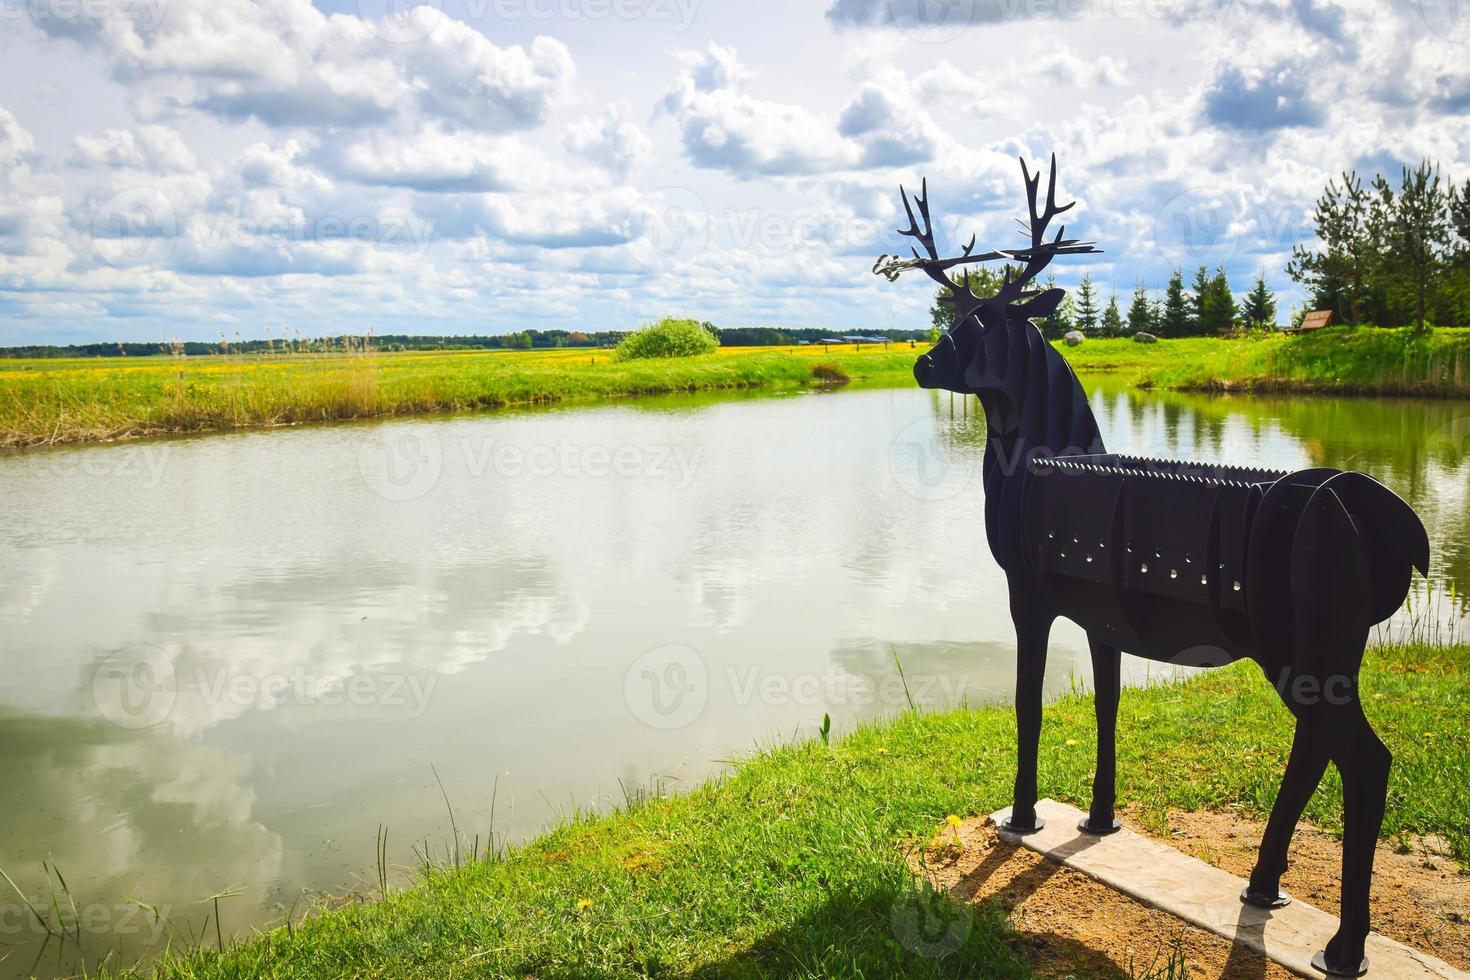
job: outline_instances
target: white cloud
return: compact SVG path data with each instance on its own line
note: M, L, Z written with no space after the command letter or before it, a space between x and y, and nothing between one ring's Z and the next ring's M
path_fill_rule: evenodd
M626 101L611 103L600 117L584 117L569 125L564 137L564 144L569 151L604 168L616 179L625 180L636 166L652 154L653 144L641 128L630 120L632 109Z
M540 124L576 74L570 53L562 42L539 36L528 46L499 47L464 23L446 18L425 38L415 43L392 43L374 23L351 15L323 15L304 0L255 3L248 0L170 0L149 17L151 8L126 4L69 4L63 17L57 5L33 4L26 6L37 26L53 36L68 37L102 50L114 75L127 83L176 83L162 104L197 109L226 120L256 119L277 126L375 126L405 112L420 111L463 127L490 132L524 129Z
M546 170L545 160L516 137L496 137L475 133L452 132L435 123L409 134L387 131L348 141L332 140L316 152L315 158L335 176L363 184L410 188L427 192L505 191Z
M812 174L853 166L860 156L854 144L838 136L833 126L800 106L753 98L741 89L748 75L732 50L711 43L705 52L687 52L683 57L683 71L663 100L662 107L678 124L685 152L699 166L727 171L742 178Z
M100 134L81 134L72 139L75 152L71 162L78 166L100 168L145 170L161 172L183 172L195 169L197 165L194 155L174 130L158 125L144 125L135 130L108 129Z
M33 167L38 161L34 136L4 107L0 105L0 256L36 256L54 252L63 227L63 202L57 194L61 183L58 179L37 173ZM22 270L15 260L0 259L0 283ZM25 265L28 271L38 268L33 261Z

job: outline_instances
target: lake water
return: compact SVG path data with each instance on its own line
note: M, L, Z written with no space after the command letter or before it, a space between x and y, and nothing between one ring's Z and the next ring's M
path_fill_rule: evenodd
M92 963L111 947L133 957L164 938L132 898L166 910L179 942L204 931L216 892L225 935L272 923L314 895L372 886L377 829L386 825L395 878L417 864L412 842L443 855L451 836L444 795L465 837L519 839L576 810L610 807L639 792L685 789L757 746L813 736L827 713L836 732L906 708L1001 700L1012 689L1013 643L1003 580L984 545L979 473L984 428L971 400L907 389L643 400L626 404L219 435L0 456L0 864L29 895L50 899L43 861L60 871L83 914L81 953ZM1321 465L1365 469L1412 501L1430 528L1440 618L1459 620L1470 508L1470 406L1448 402L1206 398L1112 390L1101 382L1092 395L1110 449L1293 469ZM44 936L14 896L0 896L0 973L30 971ZM1089 673L1082 634L1059 622L1047 674L1052 692ZM57 963L54 940L37 970L76 969L73 948ZM1134 682L1160 669L1130 662Z

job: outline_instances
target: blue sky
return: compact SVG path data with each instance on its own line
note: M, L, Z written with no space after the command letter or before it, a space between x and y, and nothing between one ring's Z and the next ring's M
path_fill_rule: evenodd
M1080 200L1069 229L1100 244L1105 254L1057 262L1058 280L1072 286L1083 270L1124 299L1138 281L1161 288L1172 265L1226 264L1239 290L1262 269L1287 303L1299 297L1281 271L1292 244L1309 236L1311 204L1328 178L1347 167L1371 172L1430 156L1460 183L1470 174L1470 4L1460 0L793 0L449 0L421 7L385 0L310 5L304 0L0 0L0 344L344 333L495 333L524 328L625 329L666 312L730 326L765 324L853 329L923 326L930 294L919 279L888 284L868 273L876 255L896 250L897 186L927 177L943 238L1009 245L1024 202L1017 156L1059 155L1063 194Z

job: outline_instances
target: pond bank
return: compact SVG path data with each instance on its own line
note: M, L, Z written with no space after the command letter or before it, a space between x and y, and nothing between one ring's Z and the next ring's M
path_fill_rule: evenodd
M1007 803L1014 757L1012 712L998 706L927 714L906 713L824 744L818 739L764 750L700 789L671 799L635 793L615 816L576 819L498 858L424 869L418 886L363 899L219 952L198 952L162 961L156 973L168 977L365 975L708 976L820 975L1027 976L1028 952L995 905L958 908L933 890L917 888L904 853L940 841L958 819L991 812ZM1289 716L1253 665L1243 663L1182 682L1123 691L1119 730L1119 795L1146 830L1166 834L1170 812L1228 808L1250 817L1264 814L1273 800L1291 740ZM1470 818L1460 794L1470 758L1470 704L1462 695L1470 665L1470 647L1405 646L1369 649L1363 677L1367 713L1395 755L1383 839L1393 842L1433 833L1462 865L1470 851ZM1076 693L1048 705L1042 735L1041 794L1087 806L1094 749L1091 697ZM1330 771L1304 818L1326 830L1340 830L1341 784Z
M606 350L399 352L308 355L0 360L0 447L108 441L133 437L576 401L602 400L681 392L747 389L790 389L851 383L879 386L911 386L913 360L924 346L899 342L862 347L725 348L714 354L680 359L619 362ZM1109 373L1138 387L1207 391L1251 391L1470 398L1470 329L1437 330L1422 336L1405 330L1333 329L1302 335L1235 339L1189 338L1144 345L1125 339L1094 339L1063 351L1080 374Z

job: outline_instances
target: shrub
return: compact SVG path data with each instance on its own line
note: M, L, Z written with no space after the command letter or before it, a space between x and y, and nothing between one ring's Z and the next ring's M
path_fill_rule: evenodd
M812 374L815 381L821 384L835 385L844 384L850 381L850 377L834 364L822 362L813 365Z
M654 358L683 357L713 352L719 345L719 341L710 328L693 320L666 317L629 334L617 346L617 357L622 360Z

